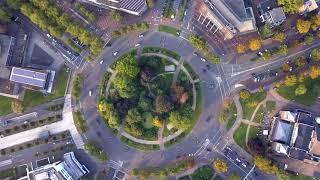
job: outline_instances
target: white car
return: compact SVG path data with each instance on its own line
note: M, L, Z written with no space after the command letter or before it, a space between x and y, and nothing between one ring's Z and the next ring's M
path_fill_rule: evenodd
M205 58L201 58L201 61L206 62L207 60Z
M140 46L139 42L138 44L135 44L135 48L136 47Z
M116 56L118 53L118 51L117 51L113 53L113 56Z
M210 142L209 138L208 140L207 138L203 144L203 146L208 146Z
M89 96L92 96L92 92L93 91L89 90Z
M145 36L143 34L138 34L140 35L137 37L141 38Z
M103 64L104 60L102 60L101 59L100 64Z

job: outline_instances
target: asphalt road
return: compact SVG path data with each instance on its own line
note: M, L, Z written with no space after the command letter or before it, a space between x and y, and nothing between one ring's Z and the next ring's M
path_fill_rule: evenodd
M125 168L129 169L137 167L148 167L164 165L175 160L177 156L188 154L194 154L203 145L204 141L208 138L212 144L218 142L222 135L226 133L224 128L219 124L219 115L222 105L222 98L230 94L232 84L228 84L221 65L213 65L207 62L200 61L200 57L192 55L194 49L186 40L159 32L149 32L142 38L138 38L138 35L133 35L125 39L120 39L113 42L111 47L106 49L95 64L86 64L82 72L85 79L80 101L85 117L89 124L89 130L85 135L87 139L93 139L97 141L102 145L109 155L111 160L117 162L122 161ZM98 96L99 86L103 76L108 66L114 62L116 58L112 56L112 52L118 51L117 58L130 50L137 43L141 43L141 48L144 46L160 46L178 52L182 58L191 59L190 63L198 75L202 86L203 102L203 111L196 125L189 135L181 142L173 147L162 151L150 152L144 152L131 148L124 144L107 129L97 111L96 107L98 100ZM210 158L220 157L222 155L212 150ZM247 174L237 167L232 165L243 177ZM99 64L100 60L104 60L102 65ZM92 96L87 92L92 91ZM217 136L218 130L221 135Z

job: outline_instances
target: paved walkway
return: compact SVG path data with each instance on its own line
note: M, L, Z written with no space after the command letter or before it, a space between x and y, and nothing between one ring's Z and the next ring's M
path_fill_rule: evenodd
M183 57L182 59L181 57L177 66L174 74L172 83L171 87L172 87L176 86L176 82L177 82L180 71L184 61Z
M163 139L163 132L164 128L163 125L160 129L159 127L158 134L158 138L160 149L160 150L164 150L165 149Z
M238 94L234 96L233 99L235 103L237 111L237 117L235 122L231 129L229 130L227 134L229 137L233 137L234 132L240 127L242 120L243 114L243 110L239 99L239 95Z
M108 96L109 89L112 81L113 81L117 74L116 70L115 72L114 70L111 76L108 81L105 91L105 96Z
M44 136L48 136L48 133L52 134L56 134L65 131L70 131L70 133L77 148L83 148L84 143L81 136L78 132L74 124L73 119L71 104L71 96L72 95L68 94L65 99L65 103L63 111L63 119L60 121L50 124L36 128L32 129L8 136L1 138L0 139L0 149L4 149L15 145L21 144L25 142L34 140Z

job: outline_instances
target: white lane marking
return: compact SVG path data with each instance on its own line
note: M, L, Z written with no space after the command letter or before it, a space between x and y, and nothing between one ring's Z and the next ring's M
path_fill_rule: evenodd
M12 164L12 159L7 159L9 160L1 161L0 163L0 167L6 166Z

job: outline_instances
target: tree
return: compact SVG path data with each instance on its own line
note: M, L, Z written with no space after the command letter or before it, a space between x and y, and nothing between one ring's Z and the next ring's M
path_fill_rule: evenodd
M251 39L249 42L249 48L251 51L255 51L261 48L262 44L261 45L261 40L259 39Z
M255 108L258 104L259 103L255 101L251 101L247 103L247 106L250 108Z
M171 109L172 111L173 106L171 102L169 97L165 95L160 95L156 97L154 104L155 110L156 112L162 114L160 113L165 113L170 111Z
M310 56L312 60L319 61L320 61L320 48L316 48L318 49L313 49L311 52Z
M285 33L281 32L276 32L273 37L273 39L281 43L285 40L286 36Z
M233 172L230 177L230 180L241 180L241 178L237 173Z
M289 64L290 63L284 63L282 67L283 71L286 72L290 71L291 67Z
M93 156L101 162L105 163L108 159L108 155L107 154L96 142L92 141L89 142L85 144L84 143L84 148L89 154Z
M146 82L150 82L152 80L153 76L152 70L150 68L146 68L144 69L140 72L140 76L143 81Z
M313 79L315 79L319 77L320 75L320 67L316 66L312 66L310 69L310 73L308 74L310 74L310 78Z
M316 31L320 26L320 14L318 14L314 16L311 18L311 21L312 25L311 26L312 30Z
M150 98L146 97L146 92L143 91L140 95L138 102L138 108L145 112L150 111L150 110L152 107L152 102Z
M269 174L277 174L279 171L278 167L272 164L271 160L268 159L264 157L260 156L256 156L254 159L254 164L262 171Z
M301 56L295 60L295 64L296 66L301 67L305 65L306 63L306 62L303 56Z
M272 36L273 34L273 32L270 25L268 24L266 24L259 29L259 34L260 34L262 39L266 39Z
M156 127L160 127L158 128L162 127L162 123L160 119L157 117L155 117L153 121L153 125Z
M285 85L288 86L294 86L297 82L297 77L294 75L288 75L290 76L286 76L284 82Z
M277 53L283 55L287 55L288 53L288 49L287 45L280 45L279 49L278 49Z
M6 2L9 7L14 9L17 10L20 8L23 2L22 0L6 0Z
M250 96L250 92L247 90L241 90L239 94L241 99L244 99L245 100L249 98Z
M112 10L111 15L112 19L117 22L118 22L122 20L122 16L121 15L118 11L114 10Z
M169 120L170 124L172 124L175 128L179 129L184 130L188 129L191 125L192 121L191 117L192 115L192 110L190 106L188 104L186 107L186 105L182 107L178 109L180 110L170 112L169 116Z
M309 31L311 26L311 22L307 20L303 20L299 19L297 22L297 28L300 34L301 32L301 34L308 33Z
M307 89L304 84L300 84L295 90L295 95L297 96L305 94L307 91Z
M137 108L134 108L129 110L127 115L126 118L126 122L130 124L141 122L143 121L142 115L141 114Z
M314 41L315 40L313 35L311 34L308 34L306 37L305 35L304 42L306 45L311 45Z
M218 64L222 61L221 60L219 56L212 53L210 53L209 56L209 60L214 64Z
M251 152L255 155L261 155L265 152L265 148L261 140L257 137L256 138L252 138L248 140L248 144L247 144L250 151Z
M6 23L6 22L10 21L11 15L7 10L1 7L0 8L0 22Z
M297 75L298 77L298 82L302 83L302 81L303 83L305 79L305 75L302 73L301 73Z
M237 53L245 53L247 50L248 49L246 45L245 47L245 45L241 43L236 46Z
M303 5L304 1L302 0L278 0L278 5L282 6L283 10L287 13L292 14L299 12L299 8Z
M14 113L20 114L24 112L24 106L22 102L18 100L16 100L16 99L12 101L11 104L11 108Z
M133 78L136 77L140 70L139 69L137 60L132 55L128 55L124 57L117 61L115 68L118 73L124 74L128 76Z
M228 165L226 161L222 159L217 159L219 160L215 160L213 163L213 167L216 171L220 173L224 173L228 171Z
M134 79L133 80L130 76L123 74L121 74L116 77L113 83L115 88L118 92L120 97L125 98L130 98L134 96L138 92L138 88L137 84Z
M111 103L106 100L101 100L98 105L98 109L102 116L105 120L109 127L115 129L120 126L120 118L118 112L114 107L112 103Z
M171 90L172 96L174 101L178 101L181 105L182 104L186 103L189 97L188 93L186 92L182 86L174 86Z
M149 8L153 8L155 4L154 0L147 0L147 4Z

